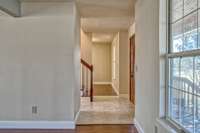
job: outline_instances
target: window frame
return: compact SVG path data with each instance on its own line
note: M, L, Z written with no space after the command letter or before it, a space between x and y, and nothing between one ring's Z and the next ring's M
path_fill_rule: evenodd
M170 59L176 58L193 57L200 56L200 48L198 49L186 51L176 52L172 52L172 48L171 50L172 44L172 39L171 34L172 30L171 21L172 17L171 10L171 1L173 0L166 0L166 7L167 5L166 16L167 17L166 20L167 21L166 28L166 46L167 44L166 48L165 65L165 85L166 89L165 94L165 116L164 116L167 121L171 124L179 131L185 133L191 133L185 129L182 125L178 123L170 117L170 102L169 104L170 96L170 87L168 87L169 80L170 68L169 63ZM198 24L200 19L198 15L199 11L200 13L199 1L197 0L197 9L188 14L191 14L197 11L197 37L200 32L199 29L200 28ZM197 39L197 43L200 43L199 38Z

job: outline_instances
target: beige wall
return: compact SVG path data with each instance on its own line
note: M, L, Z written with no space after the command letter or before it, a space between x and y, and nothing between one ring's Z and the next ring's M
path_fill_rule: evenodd
M112 68L112 85L113 87L117 93L118 95L120 91L119 90L119 33L117 33L114 38L112 42L111 48L112 48L111 52ZM114 67L115 64L115 69Z
M155 133L156 118L158 118L159 102L159 0L140 0L136 2L135 20L136 28L135 32L136 46L136 64L137 68L136 75L136 97L135 118L145 133ZM158 133L164 133L163 129L159 129ZM164 21L160 22L163 24Z
M114 62L114 46L115 48L115 55L116 59L115 62L116 66L115 73L115 79L114 79L112 74L112 84L115 89L118 93L119 94L128 94L129 92L129 50L128 35L128 31L120 31L120 32L116 34L113 40L112 45L112 62ZM112 63L112 72L114 72L114 63Z
M89 33L84 32L81 28L81 58L83 59L90 64L92 64L92 35L93 34Z
M126 31L120 31L119 34L119 65L120 63L119 70L120 83L119 86L120 90L119 93L122 94L128 94L129 92L129 57L130 59L129 54L129 49L128 32Z
M167 6L168 0L144 0L142 1L137 1L136 6L136 13L135 24L136 28L135 32L136 36L136 63L137 67L136 76L136 95L135 120L140 126L143 132L154 133L157 131L159 133L168 133L183 132L181 131L175 131L175 129L171 124L160 118L164 118L166 114L166 96L166 77L165 73L167 45L167 35L168 27Z
M135 23L133 23L129 28L128 32L129 36L129 38L133 36L135 33Z
M111 82L111 44L109 43L93 43L92 48L92 63L94 67L94 82L96 83L109 82L107 83Z
M79 32L75 27L79 25L78 22L75 26L75 20L79 20L76 12L75 3L71 2L63 3L22 3L22 11L23 17L19 18L3 17L0 18L0 63L0 108L1 106L0 117L1 121L18 121L22 120L27 121L37 120L46 121L73 121L75 114L78 110L79 106L77 97L80 86L78 82L80 77L79 68L79 38L75 38L74 34ZM38 114L32 114L32 106L38 106Z
M73 7L75 17L74 18L74 40L75 38L74 43L75 41L74 48L74 66L75 80L74 78L75 82L74 97L74 119L75 121L76 117L78 114L80 107L80 94L81 80L80 76L81 72L80 57L81 57L80 51L81 53L81 41L80 41L81 36L80 19L80 15L78 11L76 6L74 6L74 9Z

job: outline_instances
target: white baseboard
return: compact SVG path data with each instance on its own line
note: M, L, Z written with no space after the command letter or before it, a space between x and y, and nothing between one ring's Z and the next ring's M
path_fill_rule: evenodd
M111 85L111 82L94 82L95 85Z
M0 121L0 129L75 129L75 122L73 121Z
M144 133L144 131L139 123L136 119L134 119L134 123L136 128L138 132L139 133Z
M75 119L75 123L77 123L78 118L80 114L80 109L76 114Z
M112 86L112 87L118 96L119 96L119 92L114 85L115 84L111 84Z

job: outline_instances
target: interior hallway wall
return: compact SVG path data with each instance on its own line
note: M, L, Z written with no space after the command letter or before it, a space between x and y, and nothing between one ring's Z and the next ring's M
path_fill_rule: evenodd
M74 40L75 38L74 43L75 41L74 48L74 66L75 80L74 78L75 83L74 98L74 120L75 120L77 116L80 109L80 96L81 80L80 76L81 72L81 66L80 62L81 54L81 31L80 16L79 12L76 5L75 7L74 5L73 11L75 16L74 19Z
M83 59L90 64L92 64L92 33L88 33L84 32L81 28L81 58Z
M155 129L156 120L159 116L159 0L140 0L136 2L135 15L135 19L136 27L135 31L136 47L136 68L137 66L136 73L136 97L135 118L137 122L141 127L145 133L155 133L156 127ZM159 131L159 133L163 133L163 131Z
M119 94L120 90L119 92L119 33L117 33L114 38L112 42L111 48L112 47L111 53L112 67L112 85L117 94Z
M92 48L92 63L94 67L94 83L98 84L105 83L111 83L111 44L109 43L93 43Z
M75 38L75 34L80 31L75 30L76 24L75 20L79 20L76 13L75 2L57 3L52 2L50 3L38 3L26 2L22 4L22 17L18 18L6 17L0 17L0 39L1 41L0 48L0 108L1 106L0 117L1 121L74 121L75 112L78 110L78 91L80 90L80 86L78 82L80 77L79 69L80 58L79 48L79 38ZM32 114L32 106L38 106L38 114Z
M135 33L135 23L133 23L129 28L128 33L130 39Z
M129 92L129 60L130 56L129 51L129 44L128 31L120 31L119 34L119 79L120 77L119 82L119 89L120 87L119 92L121 94L128 94Z
M113 87L118 94L128 94L129 92L129 57L130 59L129 54L128 31L119 31L115 36L112 43L112 51L111 55L112 61L112 83ZM115 69L114 67L115 64Z

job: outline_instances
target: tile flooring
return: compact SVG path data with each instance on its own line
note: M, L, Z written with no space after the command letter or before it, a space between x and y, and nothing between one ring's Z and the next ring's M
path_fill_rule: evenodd
M121 97L115 96L95 96L94 98L94 102L92 103L88 100L90 99L85 97L81 98L81 104L80 113L77 121L77 125L99 124L133 124L134 114L134 106L131 102L130 104L128 97L127 99L127 96L119 96Z

